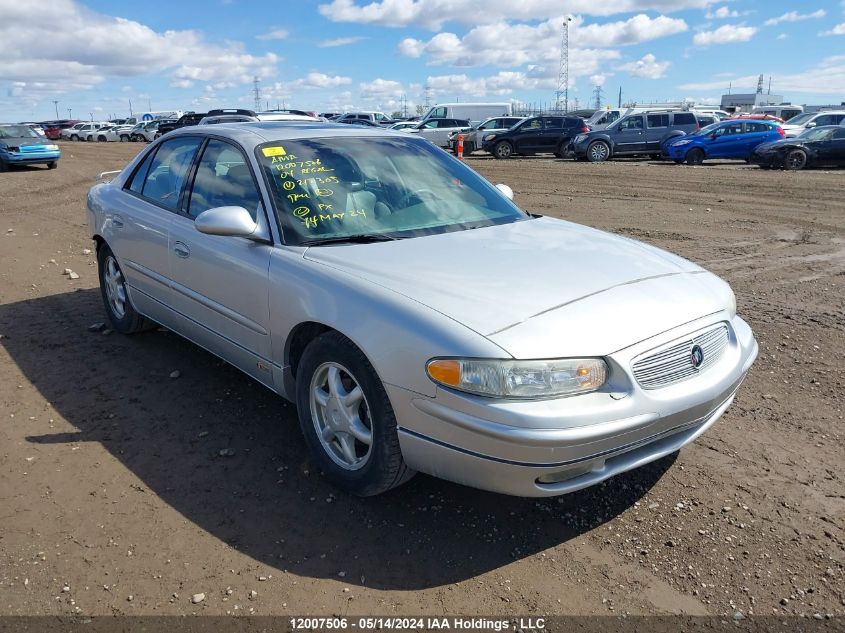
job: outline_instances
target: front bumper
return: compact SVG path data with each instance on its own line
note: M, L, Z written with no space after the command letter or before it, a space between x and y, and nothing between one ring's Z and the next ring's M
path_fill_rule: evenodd
M0 159L10 164L20 165L25 164L32 164L49 163L58 160L61 155L60 149L41 152L0 152Z
M685 332L670 331L607 357L616 372L628 372L629 388L621 387L625 380L610 379L606 390L569 398L540 401L497 401L439 389L434 399L393 386L386 386L397 416L400 444L406 463L413 469L455 482L490 491L526 497L554 496L582 489L675 452L705 432L726 411L759 351L748 324L736 317L729 322L730 344L720 360L707 371L689 380L661 389L643 390L630 375L630 360L647 350L715 321L687 324Z
M772 167L778 167L783 165L783 156L776 153L770 153L753 153L749 161L753 164Z

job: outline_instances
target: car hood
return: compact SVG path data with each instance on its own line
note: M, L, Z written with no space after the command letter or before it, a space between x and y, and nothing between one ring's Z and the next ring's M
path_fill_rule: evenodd
M47 139L44 137L32 138L34 137L4 137L0 139L0 145L15 147L24 146L35 146L49 144Z
M804 145L804 141L794 138L787 139L782 139L775 141L762 143L755 148L755 153L760 153L770 151L776 151L782 148L789 147L793 147L799 145Z
M542 218L515 223L391 242L308 248L304 258L335 268L408 297L489 338L515 357L546 357L581 354L600 356L726 307L726 284L691 262L634 240L556 219Z

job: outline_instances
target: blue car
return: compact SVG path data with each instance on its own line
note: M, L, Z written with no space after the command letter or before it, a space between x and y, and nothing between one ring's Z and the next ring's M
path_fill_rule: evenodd
M27 125L15 124L0 124L0 172L7 172L10 165L47 164L49 169L56 169L60 156L60 149L48 139L40 135Z
M668 158L679 164L685 162L691 165L699 165L706 159L733 159L750 160L754 149L762 143L774 142L784 137L784 130L775 123L763 120L735 120L722 121L705 127L698 131L682 137L673 138L666 142L664 149Z

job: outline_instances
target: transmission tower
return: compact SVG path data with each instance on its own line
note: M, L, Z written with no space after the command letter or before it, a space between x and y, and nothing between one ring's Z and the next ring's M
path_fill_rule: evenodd
M256 111L261 111L261 103L260 80L258 76L254 76L253 83L254 109Z
M557 89L555 93L556 99L556 110L565 112L569 111L568 95L569 81L569 23L573 19L567 16L563 24L563 28L559 68ZM563 102L560 101L563 96Z
M424 87L424 91L425 107L427 111L431 107L432 89L430 85L427 82Z
M594 99L594 108L599 111L602 107L603 97L603 93L601 85L597 84L594 87L593 95Z
M763 93L763 89L764 75L760 74L758 79L757 90L757 94L761 94Z

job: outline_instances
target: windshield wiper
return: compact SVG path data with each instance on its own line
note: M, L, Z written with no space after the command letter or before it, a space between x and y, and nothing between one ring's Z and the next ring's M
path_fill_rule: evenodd
M349 243L360 244L399 240L404 238L395 237L385 234L357 234L359 235L341 236L336 236L306 240L299 243L300 246L313 246L338 243Z

